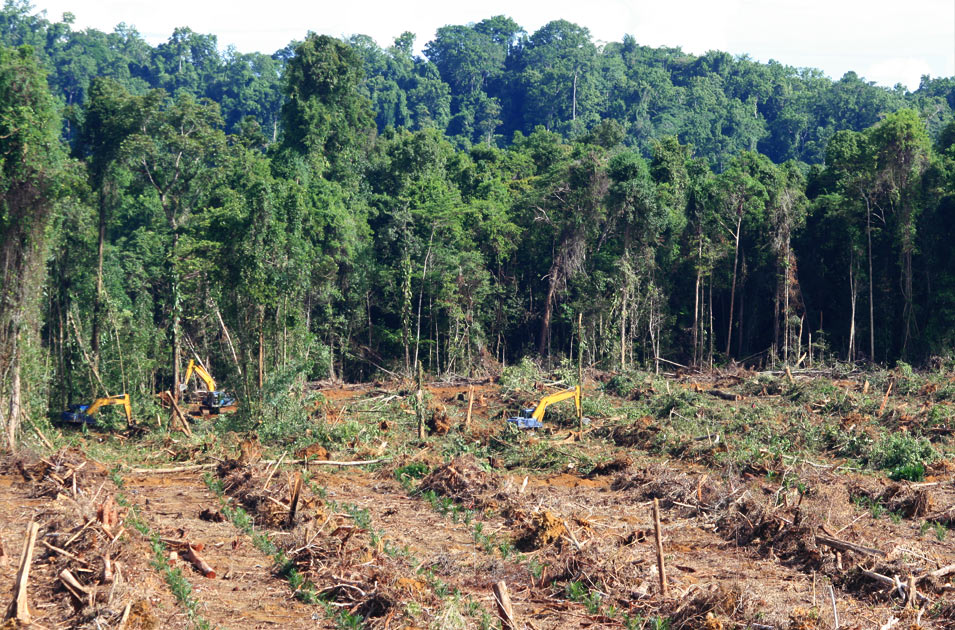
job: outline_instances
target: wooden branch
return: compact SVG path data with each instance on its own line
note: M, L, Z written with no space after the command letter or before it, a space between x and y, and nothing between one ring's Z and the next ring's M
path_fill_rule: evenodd
M144 475L153 474L173 474L192 471L216 468L220 464L216 463L210 463L208 464L200 464L169 468L133 468L129 470L130 474Z
M294 525L295 517L303 483L303 478L300 472L296 472L295 479L291 488L290 503L288 521L289 526Z
M501 621L502 630L517 630L513 608L505 581L502 580L495 583L492 587L495 599L497 614Z
M474 390L473 386L469 386L469 396L468 407L465 420L464 426L464 430L467 431L470 429L470 425L472 416L472 412L474 400Z
M125 606L119 623L116 630L124 630L126 626L131 610L131 603L127 602Z
M906 584L898 582L894 579L876 572L860 568L860 571L863 575L883 584L893 589L899 589L901 593L905 596L908 588ZM928 601L928 597L927 597L921 593L916 592L915 597L924 601Z
M661 598L667 597L668 593L662 538L661 526L659 510L659 502L658 498L654 498L652 513L654 524L654 528L658 568L660 587L660 594Z
M186 545L184 552L184 557L188 560L207 578L214 579L216 576L215 570L202 558L198 554L195 548L191 545Z
M282 455L268 474L266 479L263 485L263 490L267 490L271 480L285 458L287 454L287 451L282 453ZM273 466L270 463L269 466Z
M28 594L27 590L29 579L29 573L36 539L40 524L34 521L29 524L25 538L14 590L14 599L10 606L5 618L12 618L24 625L30 625L31 619L28 604Z
M833 586L830 583L829 587L829 591L832 607L834 619L834 630L839 630L839 619L838 612L836 604L836 600Z
M90 591L77 580L68 569L63 569L58 576L58 579L73 592L74 595L81 601L84 599L81 595L89 596Z
M45 541L40 541L45 547L58 554L85 565L88 565L88 562L69 552L65 550L50 544Z
M185 549L187 547L192 547L195 551L199 552L203 551L204 547L203 543L191 543L185 540L165 538L160 538L160 541L167 545L177 548Z
M173 408L175 416L178 416L182 430L188 437L192 437L192 432L184 413L179 406L174 397L170 395L169 400Z
M111 561L108 555L104 555L103 558L104 566L103 571L102 582L107 584L114 582L114 574Z
M850 551L866 555L884 558L889 555L885 552L877 549L865 547L848 542L816 534L816 542L842 551Z
M890 381L877 414L881 416L887 404L890 394L892 390L893 383L894 382Z
M951 564L940 568L927 574L933 578L939 578L947 576L955 572L955 564Z

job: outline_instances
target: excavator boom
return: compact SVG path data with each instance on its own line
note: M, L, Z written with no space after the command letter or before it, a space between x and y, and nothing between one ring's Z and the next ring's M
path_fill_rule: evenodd
M61 419L66 422L76 424L96 424L95 415L102 407L114 405L119 405L123 406L128 425L132 426L130 398L128 394L117 395L109 396L97 399L90 405L75 405L71 406L71 410L62 412Z
M520 428L543 428L542 420L547 407L553 404L570 398L574 398L578 416L581 414L581 390L578 385L572 388L543 397L534 409L524 409L518 417L509 418L507 421L516 425Z

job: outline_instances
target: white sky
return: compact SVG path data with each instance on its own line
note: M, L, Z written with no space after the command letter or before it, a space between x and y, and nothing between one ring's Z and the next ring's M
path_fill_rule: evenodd
M419 51L441 25L471 23L497 14L509 15L530 34L550 20L562 18L589 28L595 41L620 41L625 33L633 35L640 44L676 46L697 55L715 49L799 67L818 67L835 80L851 69L870 81L889 86L899 83L916 90L921 75L955 76L955 0L642 0L484 0L480 2L371 0L357 1L232 0L228 2L196 0L33 0L36 11L46 10L48 18L55 21L67 10L76 15L75 28L91 27L110 32L121 21L133 26L153 45L166 40L176 26L187 26L196 32L217 34L220 49L233 44L239 51L271 53L310 31L341 37L357 33L371 35L382 47L390 45L394 37L406 30L416 33Z

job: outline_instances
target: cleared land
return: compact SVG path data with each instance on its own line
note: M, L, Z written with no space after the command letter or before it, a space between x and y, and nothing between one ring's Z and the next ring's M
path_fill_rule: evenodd
M43 432L56 446L0 461L0 582L14 587L28 524L39 523L27 593L31 618L45 628L488 628L501 626L494 584L506 583L516 628L833 628L833 600L841 628L955 628L955 553L949 531L955 520L955 472L950 435L955 428L955 380L948 373L798 371L794 374L745 372L605 375L591 372L583 405L590 422L580 433L570 404L549 409L542 432L519 432L502 419L551 390L544 377L525 364L490 382L430 384L424 393L428 437L418 439L414 385L399 383L310 389L291 413L244 428L236 415L194 423L192 437L153 428L145 434ZM659 502L667 595L661 594L652 506ZM375 463L350 466L301 462L305 459Z

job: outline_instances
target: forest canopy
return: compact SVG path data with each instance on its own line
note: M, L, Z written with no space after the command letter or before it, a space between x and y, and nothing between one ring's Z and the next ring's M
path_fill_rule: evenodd
M0 15L0 186L2 190L3 301L0 305L0 407L12 441L20 414L42 414L97 395L127 392L147 406L155 393L178 385L187 359L199 359L250 406L278 405L290 383L319 379L365 380L380 374L487 374L531 354L554 364L579 356L590 366L619 371L635 366L802 363L808 356L830 361L920 362L951 353L955 334L955 123L955 78L924 78L917 91L875 86L851 72L834 81L820 72L713 51L701 56L624 41L598 44L585 27L557 19L530 33L505 15L441 28L416 56L413 33L405 33L384 49L366 35L340 39L312 34L270 55L219 48L216 37L181 28L156 47L123 23L112 32L74 30L70 13L53 23L23 0L6 0Z

